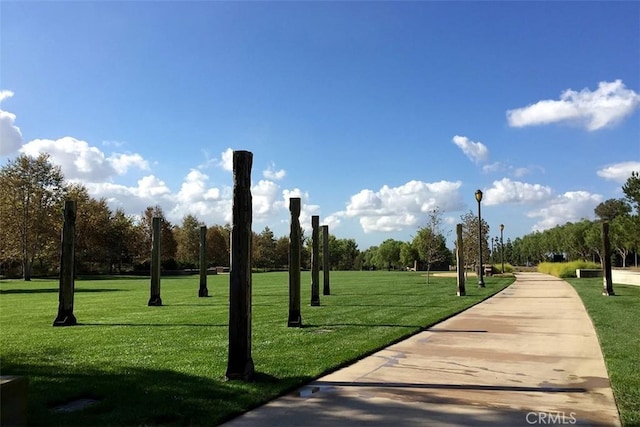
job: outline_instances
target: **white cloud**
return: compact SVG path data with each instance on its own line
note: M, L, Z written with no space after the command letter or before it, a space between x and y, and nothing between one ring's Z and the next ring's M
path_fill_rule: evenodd
M272 181L265 180L261 180L251 188L253 208L253 214L256 220L259 221L269 216L279 207L274 202L280 199L280 189L278 185Z
M180 224L184 216L188 214L194 215L207 224L221 224L230 223L232 219L232 191L231 187L218 188L209 186L209 176L196 169L191 169L184 179L180 189L168 202L172 205L168 215L168 219L176 224Z
M563 92L558 100L543 100L529 106L507 111L508 124L513 127L519 127L548 124L568 121L583 124L590 132L615 124L633 112L640 104L640 95L624 86L621 80L616 80L612 82L599 82L598 89L593 92L586 88L578 92L570 89Z
M233 171L233 151L235 151L231 148L227 148L222 154L221 152L221 159L219 163L219 167L220 165L224 170L229 171Z
M23 142L22 135L20 128L15 125L16 115L0 109L0 156L6 156L15 152L19 149ZM0 93L0 102L13 96L13 92L6 90L2 90Z
M306 232L311 233L311 216L315 215L319 215L320 207L310 203L310 196L308 192L305 192L298 188L294 188L293 190L286 189L282 191L282 201L276 202L276 206L289 212L289 199L295 197L301 198L301 213L299 218L302 229ZM321 224L327 224L327 219L320 217ZM286 220L283 220L283 222L289 223L290 214L288 214Z
M164 182L153 175L149 175L139 179L136 186L132 187L128 187L124 185L107 182L89 182L83 183L87 188L92 197L99 198L104 197L112 208L122 208L127 214L140 214L148 206L158 205L166 207L168 203L173 203L171 192Z
M364 233L379 231L398 231L418 225L425 217L426 213L437 207L445 212L459 210L464 206L459 190L461 182L442 181L433 183L427 183L414 180L398 187L390 187L386 185L376 192L366 189L352 196L344 212L334 213L329 217L358 217Z
M572 192L567 192L562 195L558 196L543 208L529 212L527 216L531 218L542 218L532 227L532 231L540 231L552 228L566 223L579 221L584 218L591 219L594 217L594 209L602 200L602 196L584 191L576 191Z
M518 181L513 181L508 178L503 178L502 180L494 181L492 187L484 192L483 203L488 206L507 203L527 203L538 202L548 200L552 197L552 191L550 187L537 184L531 184Z
M67 136L56 140L42 139L33 140L21 147L20 152L35 157L42 153L48 153L53 164L60 166L66 179L71 181L98 182L109 180L116 175L124 175L132 168L143 170L149 170L149 163L136 153L128 154L115 153L108 157L98 147L90 146L87 142Z
M273 180L279 180L283 179L286 175L286 171L283 169L277 170L275 169L275 165L276 164L272 163L269 168L264 171L263 172L263 176L268 179Z
M597 171L597 175L607 180L621 183L625 183L630 176L633 171L640 172L640 162L634 161L628 161L614 164L607 166Z
M10 98L14 96L14 94L12 91L8 90L1 90L0 93L0 102L1 102L6 99Z
M459 147L468 158L474 162L477 163L483 162L487 160L489 156L489 150L483 143L479 142L475 142L463 136L455 135L452 140L455 145Z
M125 175L129 169L133 167L142 170L150 170L149 164L142 156L136 153L128 154L114 153L107 159L112 166L119 175Z
M483 173L494 173L502 171L506 169L508 167L503 164L504 163L499 162L495 162L493 163L484 165L482 168Z
M48 153L53 164L60 166L66 179L71 180L81 180L91 182L98 182L106 180L116 174L116 170L107 160L103 152L97 148L89 145L87 142L70 137L64 137L57 140L41 139L32 140L23 146L20 150L23 153L35 157L42 153Z

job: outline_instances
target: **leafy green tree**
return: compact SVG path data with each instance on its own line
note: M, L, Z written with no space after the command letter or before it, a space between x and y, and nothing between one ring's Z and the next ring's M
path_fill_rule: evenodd
M274 263L277 268L287 268L289 263L289 237L284 236L277 239L276 241L274 257Z
M62 219L61 210L65 192L65 182L60 168L51 164L48 155L42 154L35 158L23 154L8 163L0 169L0 237L3 241L3 257L14 257L20 259L24 281L30 281L35 260L42 255L46 247L58 247Z
M370 270L377 267L376 265L376 261L378 246L372 246L367 249L361 252L360 257L361 261L361 269Z
M587 228L586 226L584 237L585 246L591 251L590 255L597 255L601 263L603 263L603 259L602 234L602 222L596 222L588 221ZM591 259L595 262L595 259Z
M253 261L256 268L273 268L275 263L275 258L276 242L273 231L268 228L270 227L266 227L260 234L253 234Z
M112 215L109 222L109 231L107 235L108 261L108 270L109 274L113 274L113 268L116 264L119 272L123 272L123 263L132 264L135 251L136 231L134 221L132 217L125 214L123 210L119 208Z
M160 255L161 261L166 268L175 267L175 260L177 247L177 243L174 236L172 224L167 220L161 207L157 205L147 207L143 213L141 220L138 226L141 232L141 244L138 248L142 260L150 261L151 257L152 239L152 221L153 217L160 217Z
M622 266L627 267L626 262L627 258L632 251L637 252L640 247L640 216L637 215L633 216L619 216L612 220L610 224L610 234L611 246L620 256L622 260Z
M611 221L618 217L623 216L628 216L631 212L632 209L628 202L624 199L608 199L597 206L594 210L595 214L600 220L607 221Z
M104 272L109 269L110 243L110 225L112 214L105 198L95 199L90 196L85 186L78 184L71 184L67 190L66 198L76 200L77 206L76 229L75 245L76 267L79 272Z
M479 227L478 216L471 211L461 216L463 227L463 233L462 231L464 258L466 263L475 265L477 267L479 260ZM487 238L489 234L490 228L487 222L482 218L481 235L481 239L483 258L483 264L488 256L489 250Z
M183 216L182 224L174 229L174 235L176 242L176 257L177 261L185 266L192 268L199 264L200 248L200 227L205 224L200 221L197 217L191 214Z
M631 175L627 180L623 186L622 189L628 201L635 207L636 215L640 215L640 172L634 170Z
M400 259L400 253L403 242L392 239L387 239L378 247L377 254L378 259L383 263L388 270L392 269L399 265Z
M442 212L438 207L428 213L427 221L427 225L419 229L417 234L412 241L412 246L417 249L420 258L427 267L427 284L429 283L430 269L436 264L450 261L451 257L451 253L446 247L446 240L441 230L442 218Z
M413 268L416 261L420 260L420 255L417 249L409 242L403 242L400 251L400 262L402 266L407 267Z
M229 266L230 258L229 248L230 236L230 226L226 226L214 225L207 228L207 257L210 264L216 266Z
M337 263L331 265L335 265L337 270L352 270L355 268L356 260L360 252L358 249L355 239L337 239L336 244L340 257Z

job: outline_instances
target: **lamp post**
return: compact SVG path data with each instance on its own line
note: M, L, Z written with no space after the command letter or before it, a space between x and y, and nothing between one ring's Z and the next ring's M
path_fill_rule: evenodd
M484 288L485 284L483 278L482 248L482 231L481 208L481 202L483 194L479 188L475 193L475 197L478 203L478 223L479 221L478 230L479 256L479 275L478 288Z
M504 224L500 224L500 240L501 256L501 260L502 268L501 271L503 275L504 273L504 251L503 236Z

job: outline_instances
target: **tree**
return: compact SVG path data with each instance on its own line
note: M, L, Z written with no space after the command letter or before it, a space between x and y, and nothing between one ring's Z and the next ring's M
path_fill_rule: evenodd
M276 242L273 231L272 232L267 225L260 234L253 233L253 243L252 247L253 253L253 262L256 268L274 268L275 256Z
M276 268L287 268L289 264L289 236L283 236L276 240L275 250L274 257L274 263Z
M225 226L215 225L207 228L207 257L209 262L215 266L228 266L230 261L229 247L230 237L230 226Z
M465 262L476 265L479 261L479 256L478 233L479 229L478 216L471 211L461 216L463 227L463 249ZM481 236L482 250L483 254L489 254L489 249L487 239L490 228L486 221L482 218ZM488 255L483 255L483 264L484 262L484 257Z
M137 239L133 218L125 214L123 210L119 208L111 216L109 223L109 231L107 235L108 261L108 272L112 275L114 265L118 265L118 271L122 272L123 261L129 264L133 264L133 257L135 250L135 243Z
M65 191L64 179L60 168L51 164L48 155L42 154L35 158L23 154L0 169L0 227L4 249L8 253L2 256L14 256L20 259L22 267L22 275L25 281L30 281L34 262L47 246L59 246L62 217L61 212Z
M631 212L632 209L628 202L624 199L608 199L597 206L594 210L595 214L600 220L605 221L611 221L618 217L623 216L628 216Z
M90 196L85 186L78 184L73 184L68 187L66 198L75 200L77 204L76 233L75 244L76 267L78 271L94 272L108 269L110 251L109 246L110 222L112 214L104 197L97 200Z
M614 250L619 253L622 260L622 266L626 267L626 260L629 254L633 251L637 252L640 247L640 216L636 215L634 216L620 216L611 221L610 226L610 233L611 245Z
M623 186L622 189L628 201L635 207L636 215L640 215L640 172L634 170L631 175L627 180Z
M161 261L165 267L175 267L175 261L177 245L173 232L172 224L165 218L162 208L159 205L147 207L143 213L139 226L141 233L141 251L142 259L149 262L151 258L152 226L152 221L153 217L160 217L160 255Z
M176 257L178 262L190 268L195 268L196 265L199 265L200 243L200 227L204 224L194 215L188 214L183 217L182 226L174 228L174 233L177 246L176 249Z
M415 262L420 258L420 256L417 249L409 242L403 242L400 252L400 262L402 266L414 268Z
M380 261L384 263L385 267L389 270L399 265L400 259L400 253L403 242L392 239L387 239L379 246L377 251L377 255Z
M430 269L435 264L440 263L446 260L450 260L451 256L450 252L446 247L446 240L441 230L442 216L442 212L438 207L428 213L427 221L427 225L419 229L417 234L414 238L412 244L417 250L420 257L424 262L427 268L427 284L429 284Z

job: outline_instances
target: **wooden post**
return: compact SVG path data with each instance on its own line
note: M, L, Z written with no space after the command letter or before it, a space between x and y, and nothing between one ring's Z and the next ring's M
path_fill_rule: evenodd
M301 209L301 198L290 198L290 203L289 208L291 216L290 223L289 262L289 306L288 327L302 327L301 312L301 231L299 217Z
M199 253L200 271L199 291L198 294L199 297L208 297L207 278L207 255L206 248L207 226L200 226L200 249Z
M234 183L233 194L230 265L229 320L229 341L228 362L226 374L227 379L238 379L246 381L252 381L254 374L254 366L251 354L252 263L251 258L252 232L252 206L251 183L252 153L247 151L233 151L233 179Z
M603 277L603 290L602 294L606 296L611 296L615 295L613 288L612 277L611 254L609 235L609 222L602 222L602 235L603 257L603 268L604 272Z
M148 306L162 306L162 302L160 294L160 279L161 275L160 252L160 246L161 234L160 225L161 217L152 217L152 251L150 293L150 298L148 302Z
M322 225L323 239L323 295L330 295L330 265L329 242L329 236L328 225Z
M76 201L72 200L66 200L64 208L64 221L61 242L60 271L59 284L59 302L58 313L53 323L53 326L71 326L77 324L77 320L73 314L74 302L74 280L75 266L74 262L75 254L75 236L76 206Z
M312 244L311 273L311 306L320 306L319 285L319 216L315 215L312 218Z
M464 253L463 249L462 228L462 224L456 224L456 247L457 269L457 296L466 296L465 286L464 265Z

